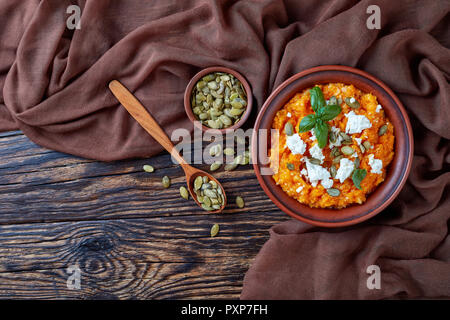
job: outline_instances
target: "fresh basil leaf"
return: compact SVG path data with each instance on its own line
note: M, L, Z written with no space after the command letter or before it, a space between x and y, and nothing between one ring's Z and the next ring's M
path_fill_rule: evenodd
M362 180L366 177L367 173L366 169L355 169L353 173L352 178L353 182L356 187L357 188L361 190L362 189L360 183L361 185Z
M318 142L318 146L323 149L326 145L328 140L329 127L328 124L324 122L320 119L317 119L314 128L314 132Z
M316 120L316 116L314 114L310 114L310 115L304 117L301 121L299 125L299 132L305 132L311 130L315 125Z
M315 88L310 89L310 100L312 108L317 115L318 115L322 114L322 110L325 105L326 105L325 100L323 96L323 94L321 90L318 86L313 87Z
M324 121L329 121L333 119L338 115L339 115L341 111L341 107L338 105L326 105L320 118Z

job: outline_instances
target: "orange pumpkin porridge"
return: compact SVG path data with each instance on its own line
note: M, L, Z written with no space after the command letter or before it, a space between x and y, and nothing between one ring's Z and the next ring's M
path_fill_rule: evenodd
M331 83L323 85L318 85L298 93L282 108L277 112L271 127L279 130L278 145L273 144L270 152L271 166L274 171L273 179L289 196L310 207L331 208L343 208L351 204L362 204L366 198L385 178L387 167L394 157L394 128L374 95L360 91L352 85L340 83Z

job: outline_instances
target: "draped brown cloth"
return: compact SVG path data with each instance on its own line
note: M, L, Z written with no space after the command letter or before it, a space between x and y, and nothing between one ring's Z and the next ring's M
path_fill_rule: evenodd
M357 67L378 77L396 92L408 110L414 130L415 154L410 177L402 192L389 208L371 220L356 226L337 229L317 228L292 220L271 228L269 241L264 245L244 278L243 299L410 298L433 298L450 297L450 238L448 234L450 214L449 180L450 140L450 0L396 1L295 0L225 1L201 0L89 0L83 1L45 0L1 0L0 8L0 131L21 129L34 142L48 148L88 158L107 160L151 156L161 151L161 147L120 107L107 88L109 80L118 79L137 95L169 135L176 128L193 129L183 110L183 92L190 78L203 67L218 65L230 67L245 75L252 87L258 109L272 90L291 75L310 67L327 64L339 64ZM71 30L66 26L67 8L71 3L81 7L81 30ZM366 285L368 265L379 265L381 272L381 289L369 290ZM381 10L381 29L369 30L366 25L368 5L378 5Z

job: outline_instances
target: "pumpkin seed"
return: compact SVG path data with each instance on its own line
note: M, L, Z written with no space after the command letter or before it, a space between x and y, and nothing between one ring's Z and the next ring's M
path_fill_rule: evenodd
M218 129L219 126L218 125L216 122L217 121L215 121L211 119L212 120L207 120L207 125L212 128L214 129Z
M204 176L202 177L203 183L208 183L209 182L209 178L206 176Z
M215 79L215 78L214 74L210 73L212 74L209 74L203 77L202 80L206 82L208 82L214 79Z
M234 100L239 97L239 94L236 92L234 92L234 93L230 95L230 100Z
M362 153L365 153L366 149L365 151L365 148L362 144L360 145L359 146Z
M330 153L332 157L336 157L340 155L341 153L339 149L340 148L334 147L331 152L332 153Z
M345 155L352 155L355 151L354 149L348 146L345 146L341 148L341 152Z
M337 173L337 170L335 165L333 164L330 168L330 173L332 178L336 178L335 177Z
M231 148L225 148L223 152L225 155L234 155L234 150Z
M340 106L343 102L342 98L339 97L337 100L337 101Z
M238 116L242 114L244 110L245 109L242 109L232 108L230 112L233 116Z
M331 196L336 197L340 195L340 191L337 189L333 188L329 188L327 189L326 189L328 194Z
M344 140L340 143L344 145L349 145L353 144L353 142L350 138L350 140Z
M240 98L235 98L237 99L232 100L230 103L233 108L240 109L244 107L243 103L242 103Z
M295 168L294 164L290 163L287 164L287 169L289 169L291 171L295 170Z
M206 196L210 198L217 198L217 194L216 191L215 191L211 189L205 189L203 190L205 195Z
M344 140L352 140L352 138L350 136L343 132L339 132L339 134L342 138Z
M388 127L386 123L385 125L381 126L378 132L379 137L380 136L384 135L387 131Z
M335 143L336 141L336 137L334 132L332 130L329 134L329 139L331 143Z
M335 157L332 162L334 164L339 164L341 159L343 158L343 155L338 155L340 156Z
M232 121L228 116L224 115L220 115L219 119L220 119L225 126L230 126L232 123Z
M214 210L218 210L222 207L218 204L213 204L212 207Z
M360 106L359 102L357 100L353 98L354 100L354 102L351 102L351 99L353 99L348 97L344 99L345 103L350 107L353 109L358 109Z
M218 184L213 180L210 180L209 182L213 188L216 188L214 189L218 188ZM219 191L222 189L220 188L217 190Z
M229 163L231 164L227 164L224 166L224 170L227 171L231 171L236 169L238 165L239 164L233 163Z
M221 164L220 162L216 162L212 163L210 167L210 171L215 171L220 168Z
M189 197L189 193L187 189L185 188L187 187L181 186L180 189L180 193L181 197L187 200Z
M201 81L197 82L196 86L198 90L200 90L206 86L206 85L205 81Z
M288 121L285 125L285 132L287 136L292 136L293 134L293 125L289 122Z
M318 159L311 157L308 159L309 162L316 165L320 165L321 163L322 162Z
M219 226L218 224L214 224L211 229L210 231L211 237L215 237L219 232L220 227Z
M212 188L212 185L209 183L203 183L202 188L201 186L201 190L210 189Z
M171 183L170 178L168 176L164 176L162 179L162 184L164 188L169 188Z
M212 211L213 209L213 208L204 204L201 204L201 207L206 210L208 211Z
M207 84L209 88L214 90L218 89L218 87L217 82L213 81L209 82L207 83L209 84Z
M150 165L144 165L143 168L144 171L147 172L154 172L154 167Z
M242 161L238 164L242 165L246 165L249 164L250 160L249 156L244 155L242 158Z
M243 208L245 205L243 198L241 196L237 196L236 199L236 203L239 208Z
M211 204L211 200L208 196L204 196L203 199L203 204L206 206L211 207L212 203Z
M203 183L203 179L202 176L197 176L194 181L194 190L200 190L201 187Z
M365 141L364 143L363 141L363 145L367 151L368 150L372 148L372 147L369 141Z
M355 158L354 162L354 166L357 170L358 169L360 165L360 160L358 156L357 158Z

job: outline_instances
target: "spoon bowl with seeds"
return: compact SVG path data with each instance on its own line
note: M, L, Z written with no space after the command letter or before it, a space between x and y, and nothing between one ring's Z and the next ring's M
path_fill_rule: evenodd
M111 91L118 100L138 123L158 142L176 159L185 172L188 190L195 202L201 207L211 213L219 213L223 211L227 201L226 195L222 186L218 180L208 173L204 171L191 166L185 160L174 147L174 145L156 121L132 93L116 79L109 83L109 87ZM187 199L185 192L180 190L183 198Z

